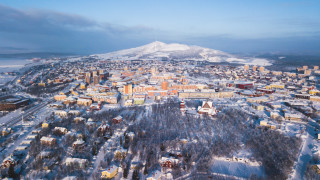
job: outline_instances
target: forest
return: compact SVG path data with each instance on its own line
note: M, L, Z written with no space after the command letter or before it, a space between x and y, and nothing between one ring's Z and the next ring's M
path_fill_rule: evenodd
M42 129L38 137L31 145L28 155L28 159L24 161L23 169L20 175L27 178L49 178L56 175L60 178L68 176L87 177L91 175L90 171L71 165L66 166L64 162L66 157L80 158L93 162L93 158L101 149L104 154L99 166L104 169L113 163L123 168L123 177L128 177L130 166L139 167L132 173L133 179L138 178L142 173L146 175L156 170L161 169L159 161L162 157L170 157L179 159L179 163L171 168L174 179L189 173L191 177L196 177L200 173L210 174L210 169L214 161L214 157L231 157L242 149L251 153L250 159L261 162L268 179L287 179L297 157L301 142L300 138L287 136L277 131L264 128L255 127L251 122L257 118L244 112L240 109L227 107L217 107L220 111L217 117L185 113L181 112L177 99L169 99L166 103L147 106L124 107L111 109L98 113L89 113L82 115L88 122L74 122L75 116L69 116L61 119L53 115L46 121L51 123L49 128ZM49 136L57 139L57 146L52 147L41 145L39 139L43 136ZM72 144L79 138L85 142L85 146L81 149L72 149ZM123 117L123 123L117 124L113 123L112 119L119 114ZM54 127L62 127L67 129L69 133L65 134L54 131ZM120 155L107 149L122 149L126 151L126 155ZM110 139L117 140L106 149L102 148L104 143ZM199 106L199 100L185 103L191 108ZM97 128L105 124L109 126L108 130L102 133ZM114 138L119 129L126 129L124 133L120 135L118 139ZM47 159L39 155L44 153L51 154ZM98 180L101 174L97 172L92 176ZM50 169L50 174L42 170L44 166ZM140 159L136 163L134 159ZM253 174L253 178L258 177Z

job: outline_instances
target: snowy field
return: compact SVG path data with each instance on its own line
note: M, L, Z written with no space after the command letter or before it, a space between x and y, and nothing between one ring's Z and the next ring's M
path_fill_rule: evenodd
M240 58L228 53L221 51L213 49L205 48L197 46L173 43L171 44L162 43L164 42L155 41L155 42L138 47L134 48L117 51L103 54L99 54L93 55L103 59L115 59L128 60L143 59L148 60L152 59L155 60L164 58L186 60L202 61L217 62L223 62L243 64L253 65L268 66L272 65L270 61L266 59L262 58Z
M31 63L26 60L18 59L4 59L0 58L0 73L3 72L11 72L17 70L18 70L24 66L25 65L29 63Z
M0 85L3 85L10 81L12 81L15 77L16 76L4 75L0 75ZM0 71L1 73L1 69L0 67Z
M214 159L214 162L211 168L211 171L215 173L226 175L230 175L238 177L246 178L250 178L251 175L254 174L258 176L259 177L265 177L265 175L264 170L262 166L253 166L243 162L230 161L219 159Z

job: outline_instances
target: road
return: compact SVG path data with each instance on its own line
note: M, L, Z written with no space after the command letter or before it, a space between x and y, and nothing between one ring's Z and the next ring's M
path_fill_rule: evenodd
M308 123L307 125L306 123L306 130L304 135L305 137L300 149L297 162L295 164L293 169L293 173L291 174L290 179L298 180L299 179L303 179L305 171L306 171L307 163L311 160L312 156L312 152L313 144L316 143L314 139L313 134L318 133L313 129L318 128L320 128L319 124L314 120L312 119L310 119Z
M113 147L116 143L118 147L119 145L119 140L122 135L127 129L127 127L126 127L119 131L115 131L112 137L112 138L105 142L103 146L101 147L97 156L94 162L92 162L93 166L93 169L89 179L92 180L94 179L93 176L96 172L99 172L99 167L101 160L103 160L105 153L103 152L111 153L114 153L114 151L116 148L114 149L110 152L108 150L104 151L104 149L107 149L108 145L111 143L113 143L113 145L108 147Z

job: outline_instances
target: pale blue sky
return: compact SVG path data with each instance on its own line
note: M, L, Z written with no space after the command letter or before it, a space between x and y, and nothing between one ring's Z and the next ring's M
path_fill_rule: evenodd
M115 1L97 0L69 0L65 1L49 0L45 1L33 0L2 0L0 4L0 8L4 9L2 13L7 16L1 19L6 18L0 25L8 26L0 28L0 40L8 41L7 46L46 51L64 51L90 53L109 51L141 45L156 40L192 44L204 46L211 48L240 53L253 52L275 52L316 53L320 45L320 0L230 0L226 1L202 0L163 0L159 1L141 0L119 0ZM8 21L11 17L15 21ZM33 37L23 37L28 35ZM18 34L18 38L14 33Z

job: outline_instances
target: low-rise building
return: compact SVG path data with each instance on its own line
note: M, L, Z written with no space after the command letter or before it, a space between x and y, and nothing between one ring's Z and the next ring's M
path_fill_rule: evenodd
M85 169L88 165L88 161L87 159L75 158L74 158L69 157L65 159L65 165L68 166L72 166L77 169Z
M49 123L45 122L42 123L42 128L44 129L49 127Z
M114 165L111 165L111 166L106 169L107 170L102 171L102 173L101 178L104 179L109 179L113 178L117 175L118 171L118 166Z
M217 111L215 107L213 107L213 102L209 101L203 101L202 104L202 106L199 106L198 109L198 113L201 114L207 114L213 116L217 114Z
M63 127L55 127L53 130L54 133L61 134L65 135L67 133L67 129Z
M56 145L57 141L56 142L56 138L48 137L44 137L46 136L43 137L40 139L41 145L50 146Z
M179 160L171 157L170 158L164 157L163 157L159 160L160 164L161 167L170 168L178 166L179 162Z
M67 117L68 115L69 114L65 111L61 110L58 110L54 111L54 114L59 116L62 117Z
M117 124L122 122L123 119L122 116L118 115L117 117L113 118L113 123Z
M68 97L66 95L62 95L58 94L60 95L55 95L54 98L56 101L62 101Z
M300 121L302 119L301 115L289 113L285 113L285 119L288 120L296 120Z
M85 146L85 142L83 140L79 140L78 138L78 140L74 142L72 146L75 151L82 151L83 150Z
M264 110L264 106L256 103L252 103L252 107L257 110L259 111L263 111Z

